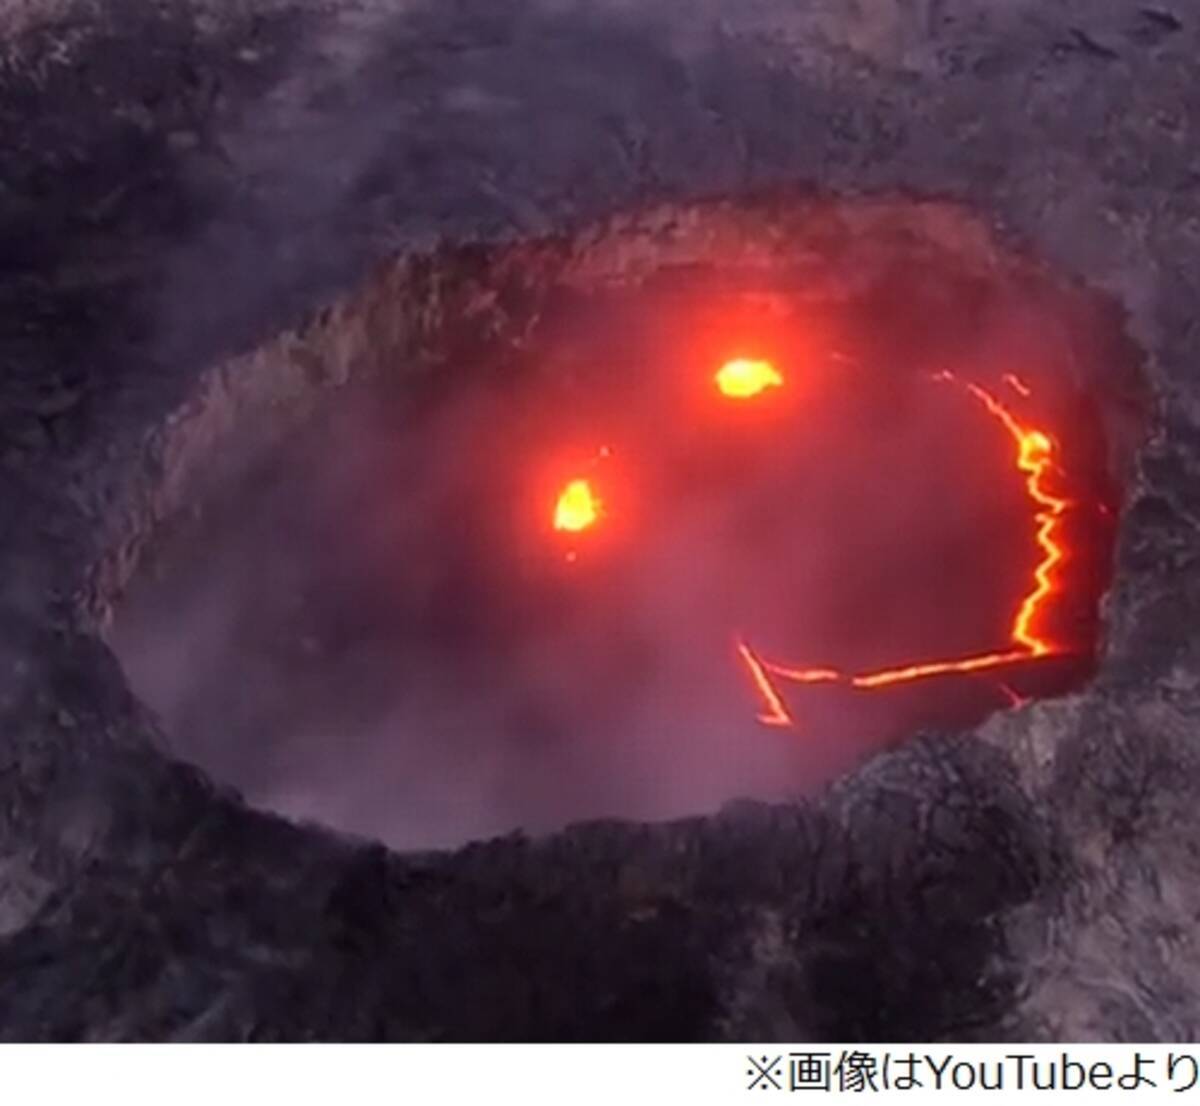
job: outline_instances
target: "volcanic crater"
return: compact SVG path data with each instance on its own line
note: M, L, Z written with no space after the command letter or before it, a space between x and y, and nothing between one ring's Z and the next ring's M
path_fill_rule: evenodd
M906 199L843 201L778 196L640 212L563 237L501 247L466 247L395 261L303 332L215 371L238 392L201 390L163 432L161 482L147 491L162 525L119 548L146 547L118 605L110 637L136 692L159 714L173 749L266 808L412 848L449 845L518 828L541 832L589 817L667 818L713 810L732 798L800 795L910 733L974 725L991 713L1081 686L1102 652L1100 601L1109 581L1121 486L1139 430L1137 409L1112 398L1136 390L1136 358L1115 309L999 243L964 210ZM553 527L554 497L574 481L595 492L601 511L585 530ZM774 388L722 395L716 372L736 360L772 366Z
M1194 1040L1200 1032L1195 731L1200 714L1200 454L1196 20L1180 6L1086 0L673 3L351 3L43 0L0 9L0 979L2 1040ZM729 362L768 366L778 379L750 396L722 394L717 375ZM555 528L562 493L584 481L587 526Z

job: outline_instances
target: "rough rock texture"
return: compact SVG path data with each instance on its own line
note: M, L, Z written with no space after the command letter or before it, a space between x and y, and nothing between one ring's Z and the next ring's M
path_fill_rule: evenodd
M10 1039L683 1039L1194 1038L1200 1034L1200 955L1192 929L1200 904L1194 733L1200 706L1200 478L1200 398L1195 381L1200 293L1200 17L1189 8L1094 0L888 0L621 5L610 2L267 5L111 3L12 6L0 18L0 583L0 1036ZM336 388L339 362L254 353L261 342L299 343L383 257L436 243L551 233L612 212L690 197L796 185L838 193L906 192L964 204L1012 243L1123 304L1155 398L1155 418L1128 492L1103 665L1086 693L997 716L974 734L922 737L871 762L805 807L735 806L715 817L655 826L592 824L540 841L507 838L452 854L408 857L256 813L171 757L101 639L105 596L132 564L145 526L178 503L176 446L202 458L255 387L266 403L292 372ZM420 326L391 303L385 326Z

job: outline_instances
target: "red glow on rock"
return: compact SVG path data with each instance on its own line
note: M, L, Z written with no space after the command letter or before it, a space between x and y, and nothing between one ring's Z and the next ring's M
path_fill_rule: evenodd
M826 667L807 667L763 660L743 641L737 645L764 706L760 720L767 721L788 714L783 698L771 677L803 684L840 683L858 689L869 690L946 675L979 673L1062 652L1039 627L1047 605L1062 588L1056 571L1067 555L1060 524L1071 502L1050 490L1048 483L1054 468L1054 442L1044 430L1024 424L991 393L973 382L961 380L945 371L934 379L961 384L1011 436L1015 447L1015 467L1023 476L1026 492L1033 508L1034 538L1040 554L1027 591L1013 617L1009 644L1001 649L976 655L929 660L863 673L848 673Z

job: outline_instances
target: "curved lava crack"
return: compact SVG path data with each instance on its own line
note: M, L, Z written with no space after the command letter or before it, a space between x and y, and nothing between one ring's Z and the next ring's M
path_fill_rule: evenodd
M1054 468L1052 438L1042 430L1022 423L997 397L973 381L963 381L946 370L933 375L932 380L960 384L983 405L987 412L1001 423L1016 445L1016 467L1024 474L1027 493L1035 506L1036 542L1043 555L1033 571L1033 585L1019 605L1012 622L1011 649L961 657L934 660L862 673L848 673L829 667L801 667L762 658L744 638L737 641L737 651L763 704L756 719L765 725L795 728L795 719L773 677L801 684L836 683L865 691L938 676L976 673L1034 659L1060 655L1064 652L1039 633L1035 623L1058 588L1053 573L1067 555L1057 531L1064 514L1072 502L1046 489L1045 478ZM1002 378L1019 396L1028 397L1031 390L1011 372Z

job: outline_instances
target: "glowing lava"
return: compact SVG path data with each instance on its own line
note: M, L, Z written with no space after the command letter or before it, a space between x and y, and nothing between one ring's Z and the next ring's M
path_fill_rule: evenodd
M1043 431L1024 425L988 391L970 381L962 384L1004 427L1016 445L1016 467L1023 473L1028 496L1035 505L1035 540L1042 555L1033 573L1032 585L1014 615L1010 637L1012 648L984 654L925 662L859 674L847 674L831 668L803 668L770 662L758 656L744 641L737 645L764 706L758 720L771 725L787 725L792 719L771 676L802 683L842 683L858 689L873 689L942 675L974 673L1060 652L1038 629L1036 623L1047 602L1059 589L1054 573L1066 555L1060 531L1061 518L1071 503L1046 488L1046 477L1053 468L1053 441ZM936 380L957 382L952 373L938 373Z
M1002 380L1011 388L1023 397L1028 398L1031 394L1031 388L1013 373L1006 373L1002 376Z
M1069 505L1068 501L1049 492L1044 485L1045 476L1052 467L1053 442L1044 432L1024 426L989 393L975 384L969 382L966 386L1005 427L1016 442L1018 450L1017 466L1026 476L1026 487L1031 500L1039 506L1035 514L1037 543L1043 555L1034 573L1034 587L1021 603L1013 623L1012 640L1034 656L1045 656L1055 651L1053 646L1035 631L1034 622L1042 605L1055 591L1054 570L1066 555L1058 533L1061 517Z
M783 386L783 377L768 360L733 359L724 364L715 377L716 384L721 393L729 398L744 399L756 396L768 388Z
M737 647L739 653L751 674L756 687L764 703L764 708L757 716L757 720L766 725L781 726L789 726L793 724L793 720L782 698L774 687L761 662L745 643L739 642Z
M604 507L594 493L590 484L586 479L575 479L568 483L559 496L556 506L553 525L556 530L577 533L587 529L597 523Z

